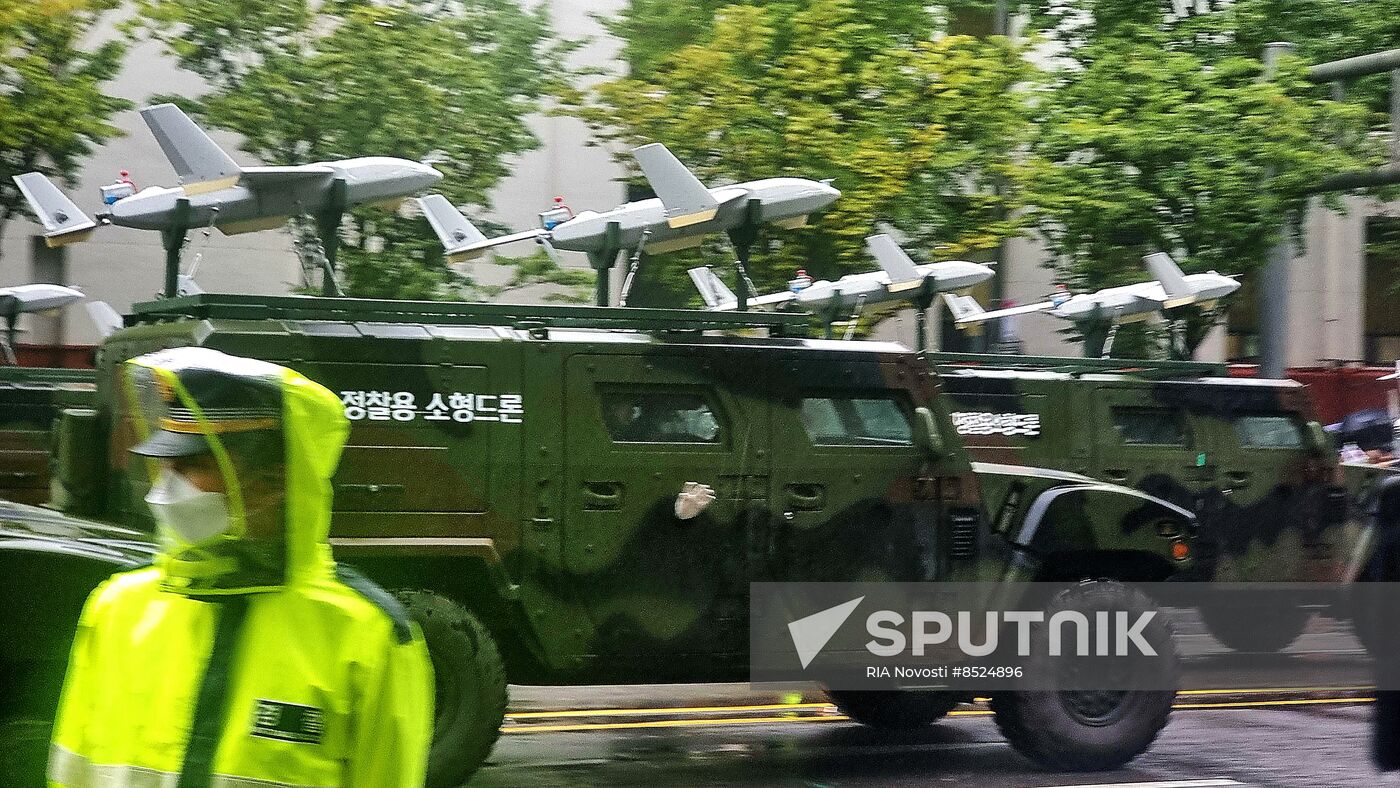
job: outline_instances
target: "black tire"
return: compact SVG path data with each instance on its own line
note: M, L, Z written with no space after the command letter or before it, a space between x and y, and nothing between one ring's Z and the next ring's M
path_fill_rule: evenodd
M1276 653L1291 644L1303 631L1312 615L1311 611L1305 608L1275 605L1261 606L1257 613L1251 610L1247 600L1230 607L1218 605L1203 605L1199 610L1203 621L1213 637L1232 650L1240 652Z
M499 735L507 704L507 682L504 664L494 640L477 618L455 602L431 591L400 591L395 594L422 630L431 659L435 681L435 703L432 745L429 757L426 788L459 788L486 760Z
M961 702L961 696L953 692L896 690L841 691L829 689L825 692L841 712L861 724L878 729L906 730L924 727L942 718Z
M1175 695L1174 689L1153 691L1039 690L1006 692L993 695L991 705L998 728L1015 749L1038 764L1055 769L1073 771L1094 771L1118 768L1146 750L1166 724ZM1141 592L1114 581L1083 582L1055 596L1046 608L1047 618L1062 610L1078 610L1094 621L1093 611L1109 609L1127 611L1134 621L1139 613L1158 609L1151 599ZM1162 686L1177 686L1178 664L1170 626L1159 613L1142 629L1142 636L1159 656L1150 663L1151 673ZM1041 682L1062 677L1062 669L1070 663L1048 656L1048 632L1044 626L1035 629L1027 675Z

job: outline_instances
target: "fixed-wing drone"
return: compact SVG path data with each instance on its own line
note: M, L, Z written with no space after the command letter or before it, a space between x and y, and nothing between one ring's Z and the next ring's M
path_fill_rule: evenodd
M636 148L631 152L657 197L625 204L604 212L584 211L567 218L558 216L558 209L541 215L543 227L492 238L484 236L446 199L436 194L419 200L450 261L461 262L477 258L493 247L532 239L547 248L586 252L592 266L599 271L600 294L606 290L606 275L623 251L634 250L634 265L641 252L660 253L696 246L710 233L726 232L736 247L739 268L745 265L759 226L769 224L790 229L804 225L810 215L825 208L841 196L839 191L825 182L793 177L766 178L709 189L660 142Z
M241 167L173 103L142 108L141 114L181 182L177 187L151 186L138 191L127 181L103 188L107 211L91 219L42 174L31 172L13 178L45 229L44 238L51 247L87 239L100 223L158 231L166 234L167 265L177 258L186 231L212 225L228 235L280 227L291 216L310 214L317 218L327 256L333 266L341 216L348 208L359 205L397 202L438 182L443 176L431 166L402 158L364 157L297 165ZM172 274L167 270L168 295L174 295Z
M85 294L75 289L55 284L30 284L0 288L0 316L5 322L5 334L0 340L0 350L9 364L16 363L13 347L18 329L17 322L21 314L56 310L82 299Z
M1117 324L1145 320L1166 310L1188 305L1210 308L1220 299L1237 291L1241 284L1233 278L1213 272L1185 275L1167 253L1158 252L1146 256L1143 260L1153 276L1153 280L993 311L985 311L972 296L945 295L956 325L963 326L1015 315L1040 312L1081 324L1100 324L1109 326L1107 335L1101 339L1086 342L1085 355L1102 355L1105 339L1111 347L1113 328Z
M759 309L780 309L790 307L812 310L832 308L839 312L859 308L882 307L896 309L906 306L925 287L935 293L955 291L971 287L992 277L994 272L986 265L962 261L949 261L916 265L888 234L879 234L866 237L866 248L880 265L882 270L843 276L838 281L817 280L799 288L752 297L748 303L749 307ZM687 270L708 309L715 311L734 310L738 304L735 295L708 266Z

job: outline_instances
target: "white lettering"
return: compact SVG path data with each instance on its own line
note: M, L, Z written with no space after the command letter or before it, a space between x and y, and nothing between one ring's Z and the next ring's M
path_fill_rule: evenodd
M895 612L886 610L873 612L867 619L866 627L868 633L873 637L886 639L890 642L886 645L874 640L867 642L866 647L873 654L886 657L898 655L904 651L906 644L906 639L904 635L897 627L904 623L903 616Z

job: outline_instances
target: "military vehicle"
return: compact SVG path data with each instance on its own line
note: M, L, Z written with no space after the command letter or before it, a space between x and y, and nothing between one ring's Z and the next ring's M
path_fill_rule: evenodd
M111 573L150 563L156 548L147 536L137 531L80 521L55 511L0 500L0 614L0 630L9 635L0 641L0 753L0 786L42 786L53 714L57 704L78 616L88 593Z
M91 406L95 399L95 373L91 370L43 369L15 367L0 367L0 499L25 504L42 504L50 500L51 457L55 454L56 442L61 436L52 431L53 424L64 407Z
M430 786L457 786L486 758L503 719L507 682L558 684L747 680L749 583L767 580L1084 580L1097 592L1135 604L1151 603L1122 583L1180 577L1192 569L1194 518L1181 508L1139 492L1062 471L971 461L939 394L938 377L919 355L895 343L802 339L808 315L557 306L523 306L201 294L140 305L99 349L93 407L61 409L54 502L68 514L149 530L143 496L148 477L126 451L134 432L113 372L124 360L161 347L200 345L289 365L340 393L353 427L336 477L332 539L338 559L355 565L395 593L426 633L438 681ZM1143 752L1166 722L1171 693L1001 692L992 698L998 721L1015 748L1044 764L1071 769L1112 768ZM843 711L871 726L910 727L935 721L961 699L945 692L832 692ZM697 517L678 518L675 499L690 481L711 486L716 497Z
M1368 556L1368 524L1361 501L1376 472L1374 466L1339 468L1336 449L1315 418L1304 387L1293 381L1228 378L1222 364L933 354L955 428L973 459L1057 468L1132 487L1194 511L1200 522L1198 556L1185 579L1225 582L1314 582L1332 584L1355 580ZM1207 606L1200 611L1216 638L1234 650L1275 651L1289 645L1303 629L1311 612L1307 605L1254 617L1255 627L1241 625L1251 618Z

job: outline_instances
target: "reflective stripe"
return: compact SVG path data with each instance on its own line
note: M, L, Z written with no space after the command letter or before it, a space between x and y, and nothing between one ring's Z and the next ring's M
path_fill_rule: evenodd
M93 765L87 758L59 745L52 745L47 778L68 788L174 788L177 784L180 774L132 765ZM335 786L302 784L240 776L217 774L211 776L210 788L338 788Z
M53 744L50 749L47 776L50 781L74 788L87 788L93 784L93 767L88 759L58 744Z
M142 767L127 765L97 765L95 769L96 780L95 785L104 788L175 788L179 778L179 774Z

